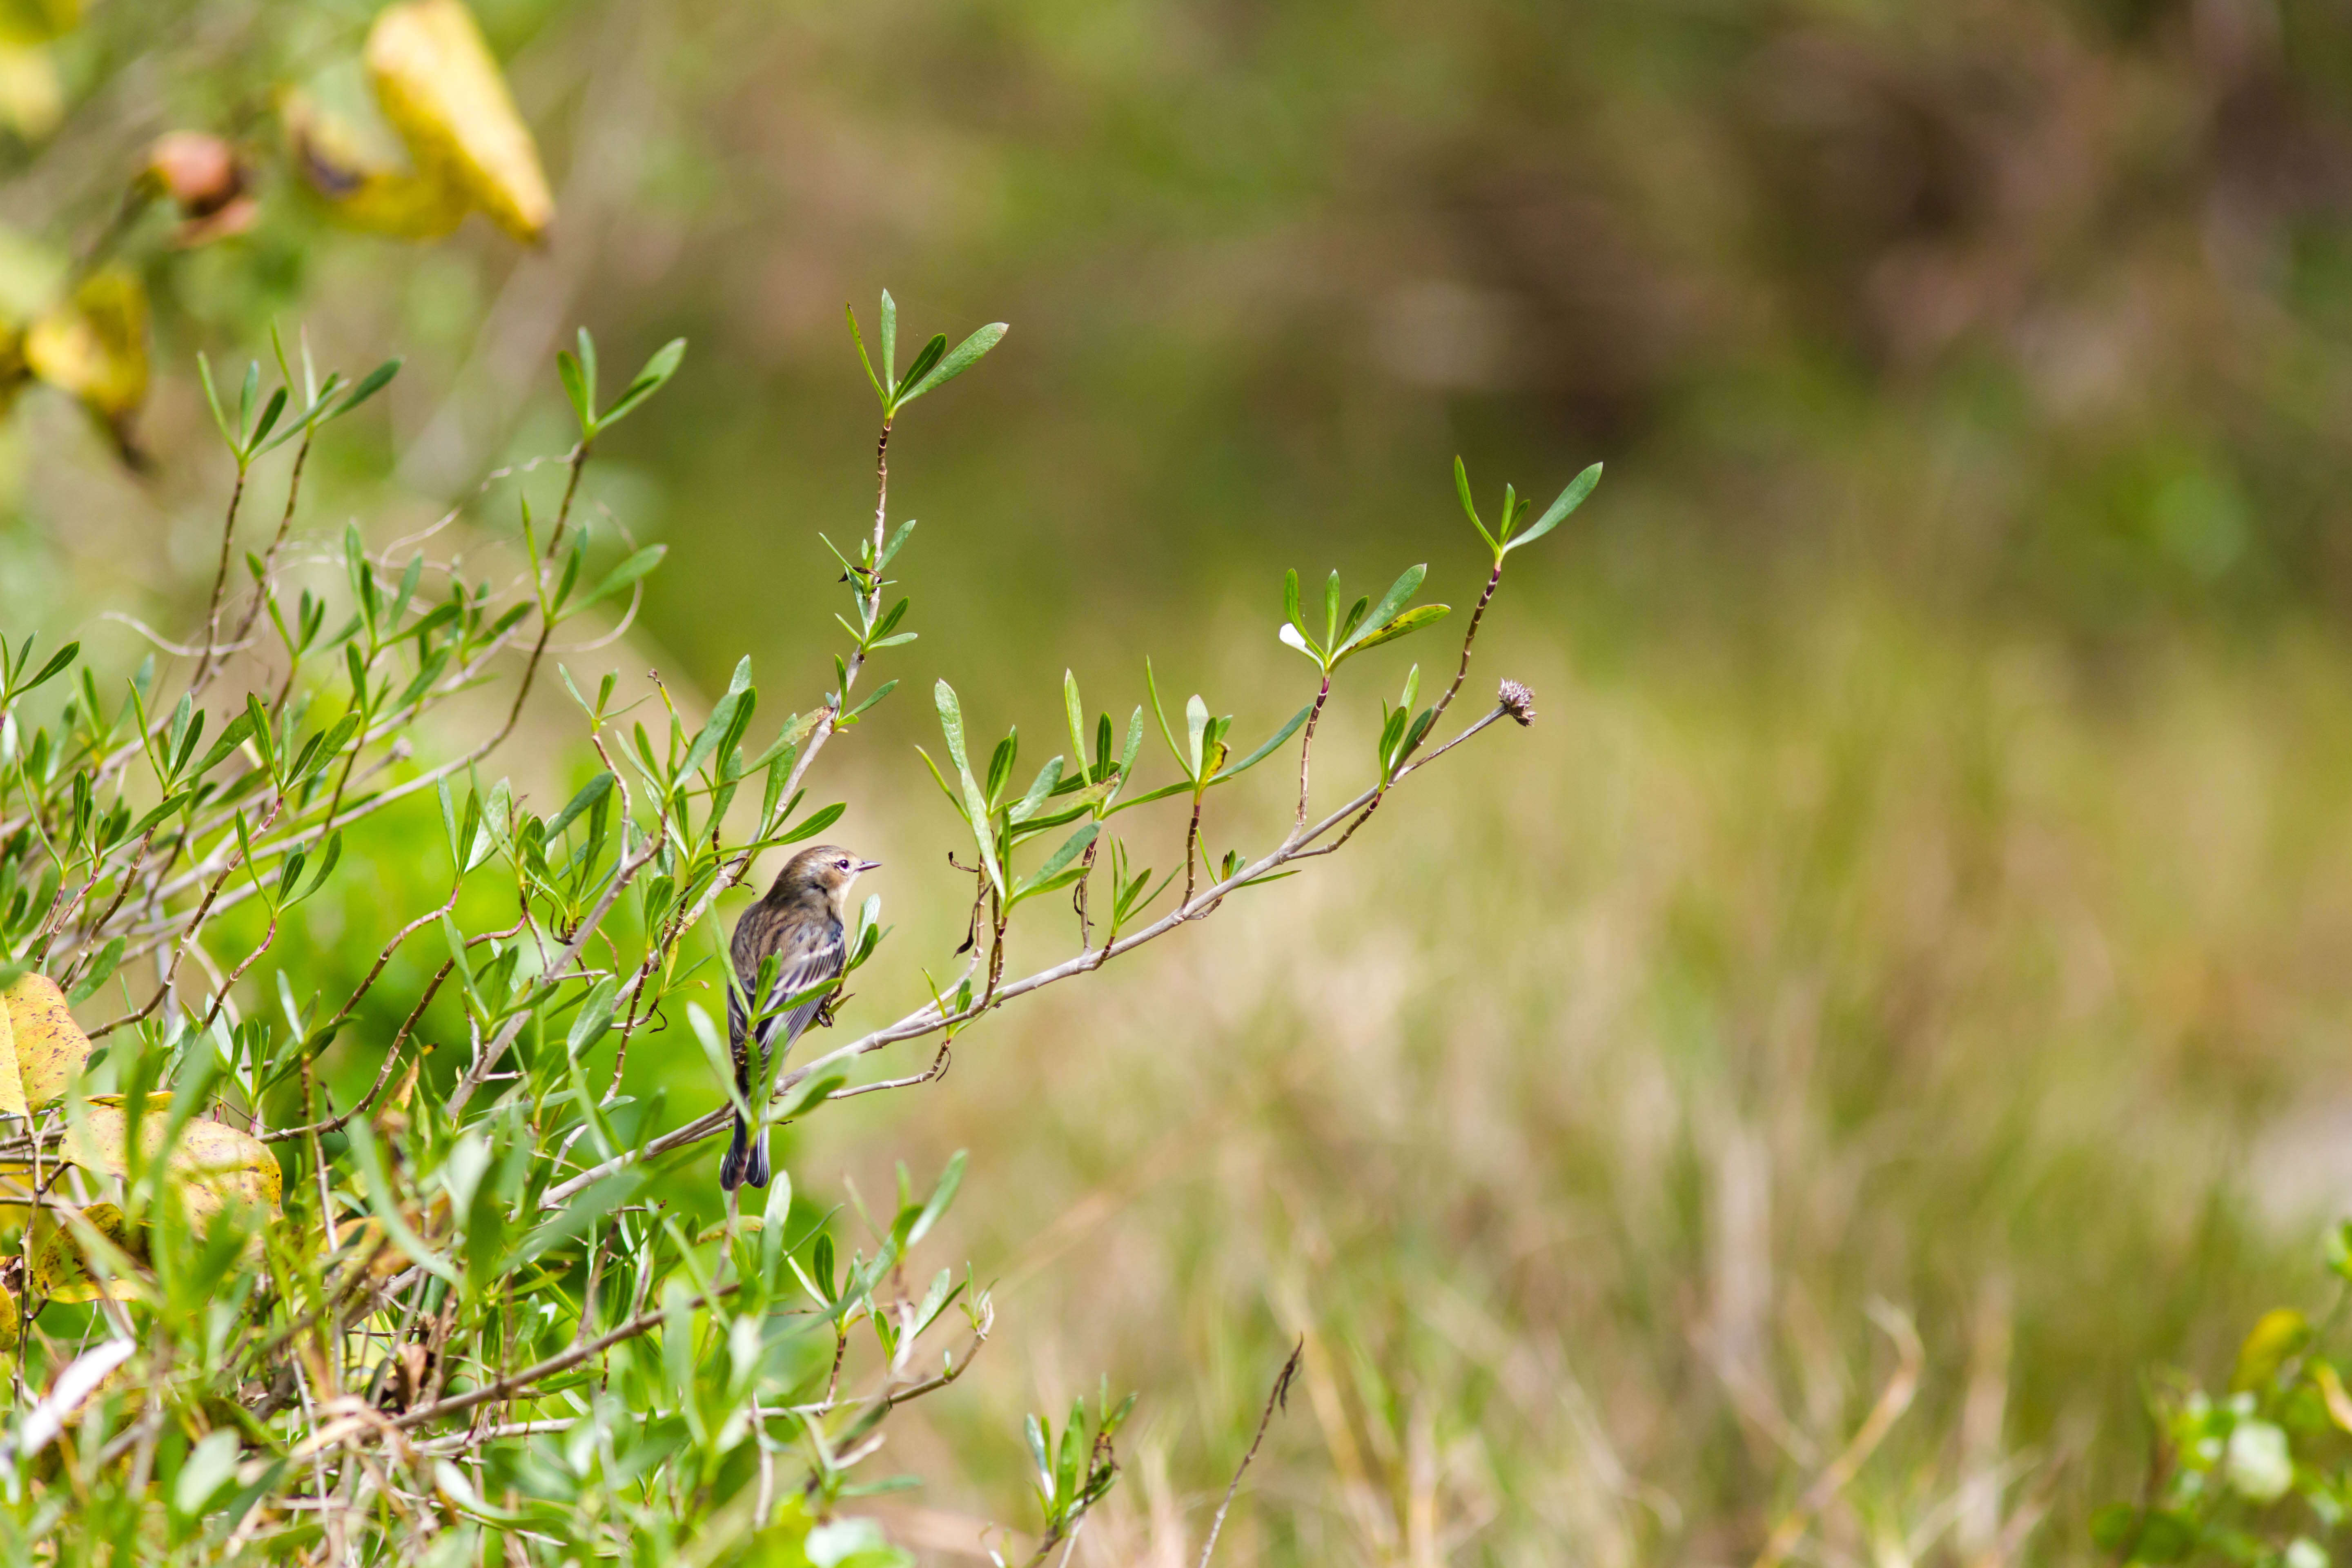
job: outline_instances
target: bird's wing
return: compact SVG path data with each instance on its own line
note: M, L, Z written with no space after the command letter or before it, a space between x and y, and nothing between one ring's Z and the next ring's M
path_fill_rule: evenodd
M761 1010L772 1011L789 997L828 982L841 973L845 959L845 937L839 923L826 922L823 927L806 931L802 939L789 943L783 952L775 983ZM780 1036L785 1047L800 1036L823 1004L821 995L803 1002L786 1012L771 1016L761 1025L760 1041L764 1052Z

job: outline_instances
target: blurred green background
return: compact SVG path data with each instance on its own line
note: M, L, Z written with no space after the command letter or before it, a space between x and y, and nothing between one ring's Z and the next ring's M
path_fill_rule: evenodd
M1588 460L1610 465L1596 499L1514 567L1473 677L1533 683L1539 723L1485 737L1378 816L1346 856L968 1037L937 1085L846 1102L793 1145L787 1163L818 1205L973 1151L951 1238L999 1288L998 1332L970 1381L894 1427L888 1462L928 1484L875 1508L936 1562L977 1556L986 1519L1024 1524L1017 1419L1108 1380L1144 1395L1116 1500L1077 1545L1080 1563L1188 1564L1289 1342L1307 1337L1306 1373L1220 1548L1228 1563L1738 1563L1843 1447L1898 1364L1873 1303L1911 1313L1927 1352L1919 1395L1799 1552L1827 1567L2084 1559L2085 1509L2136 1487L2142 1375L2167 1362L2217 1376L2257 1310L2321 1298L2315 1237L2352 1194L2352 14L2327 0L1223 2L481 3L557 190L553 239L528 252L478 221L431 247L341 233L265 158L253 230L183 255L153 219L125 241L154 295L157 374L136 474L61 396L28 392L0 437L0 624L140 657L124 613L176 636L199 618L227 474L190 371L196 350L239 360L295 322L345 368L409 356L382 410L321 454L302 529L390 539L566 438L551 355L583 321L617 371L682 333L688 366L589 469L594 515L672 550L625 646L563 656L575 670L654 668L691 702L751 653L772 718L822 689L837 589L824 545L870 515L873 416L839 311L893 289L909 338L1009 320L1007 342L894 437L893 514L923 521L905 566L922 640L891 657L907 684L821 770L900 928L847 1018L895 1017L961 932L947 827L915 758L930 678L1050 753L1064 668L1124 720L1148 649L1169 682L1263 732L1298 706L1306 667L1274 643L1285 567L1375 586L1421 559L1437 597L1466 604L1481 568L1447 469L1549 497ZM188 126L271 145L277 89L350 95L371 5L100 2L52 49L66 112L46 139L0 141L0 291L30 295L110 221L150 139ZM436 874L384 854L316 912L287 962L358 968ZM1380 654L1333 726L1329 787L1368 770L1377 695L1445 650L1433 633ZM574 716L552 695L499 764L550 796L583 773ZM697 1110L719 1097L681 1029L642 1047L631 1083ZM510 536L518 486L551 500L547 468L484 489L467 526ZM1279 829L1280 785L1211 827L1218 848ZM1050 917L1021 950L1049 960L1070 938Z

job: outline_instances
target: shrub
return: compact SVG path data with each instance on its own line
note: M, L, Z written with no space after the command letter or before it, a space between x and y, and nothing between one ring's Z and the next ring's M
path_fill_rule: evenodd
M719 906L766 851L814 839L844 809L809 798L816 762L898 684L868 678L917 637L898 583L915 530L889 513L890 442L908 407L986 355L1006 329L930 339L900 371L889 295L866 372L882 410L871 529L835 552L849 601L829 686L804 711L764 724L747 658L706 717L617 700L614 675L584 685L559 666L596 770L551 814L483 775L545 679L559 626L633 607L663 552L594 523L578 496L596 444L678 371L685 345L665 347L607 404L589 335L559 365L579 430L552 517L519 508L507 579L447 545L447 523L373 550L355 525L318 551L298 532L303 468L316 443L398 368L349 382L278 350L274 390L257 363L232 394L204 379L236 472L202 630L115 684L67 647L0 647L0 952L12 968L0 1100L14 1237L4 1274L14 1414L0 1469L0 1531L19 1557L46 1541L121 1559L507 1560L900 1562L870 1522L845 1518L894 1409L951 1386L989 1340L994 1308L972 1270L915 1265L962 1177L961 1155L868 1220L866 1237L797 1196L788 1175L698 1230L648 1195L657 1177L716 1163L710 1140L737 1112L781 1126L848 1098L936 1079L963 1030L1025 994L1081 977L1335 851L1413 774L1502 719L1532 720L1523 687L1441 740L1511 551L1545 534L1591 491L1596 465L1538 517L1509 489L1491 526L1455 479L1491 565L1443 690L1421 706L1418 666L1383 714L1369 778L1334 809L1313 804L1316 731L1350 659L1444 618L1413 565L1375 599L1328 579L1318 606L1287 577L1280 637L1315 667L1298 712L1247 752L1200 694L1176 706L1145 662L1146 700L1118 725L1064 679L1069 747L1021 781L1017 733L986 744L955 689L935 683L940 752L925 759L971 841L946 896L971 909L968 938L919 1005L739 1093L726 1026L687 991L717 979L747 1011L836 1000L841 981L790 999L724 964ZM332 880L415 852L392 828L404 810L437 814L446 895L407 910L349 992L333 995L286 936L289 914ZM1068 1541L1115 1479L1121 1405L1105 1397L1028 1429L1043 1524L1026 1556ZM710 1066L713 1105L679 1121L620 1089L631 1040L678 1013ZM1298 776L1289 830L1256 855L1210 853L1202 826L1215 792L1295 750ZM1074 917L1076 950L1034 973L1007 973L1007 931L1046 913L1050 896ZM1184 865L1138 866L1118 818L1153 804L1183 815ZM320 1068L338 1040L377 1064L365 1093L338 1106ZM284 494L266 546L239 554L240 514L268 481ZM865 1056L911 1040L931 1042L929 1064L900 1077L857 1078ZM890 934L868 897L848 939L853 973ZM1170 783L1147 784L1142 752L1155 737L1174 763ZM67 1010L121 997L86 1035ZM418 748L424 721L472 743ZM383 994L420 959L430 976L393 998Z

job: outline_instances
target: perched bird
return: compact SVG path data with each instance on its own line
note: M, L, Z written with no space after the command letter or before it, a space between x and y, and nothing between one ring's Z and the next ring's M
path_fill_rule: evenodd
M730 950L740 984L730 989L730 1036L735 1082L746 1104L758 1111L765 1102L772 1068L821 1009L824 998L814 996L781 1014L772 1011L787 998L829 983L842 973L846 959L845 900L857 876L880 865L832 845L803 849L787 862L764 897L739 919ZM745 1183L765 1188L771 1178L765 1131L754 1141L740 1110L720 1170L720 1186L730 1193ZM777 960L774 980L758 1010L765 1016L754 1030L743 1005L758 987L762 962L772 954Z

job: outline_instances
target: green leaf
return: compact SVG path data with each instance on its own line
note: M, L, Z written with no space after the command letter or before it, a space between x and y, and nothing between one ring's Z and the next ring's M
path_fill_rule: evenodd
M186 1518L201 1515L216 1492L235 1477L242 1449L236 1431L224 1427L210 1432L189 1451L174 1478L172 1497L174 1511Z
M877 396L887 408L889 404L890 393L877 375L866 352L853 309L845 304L845 310L860 361Z
M1285 636L1282 640L1321 662L1320 650L1307 635L1302 616L1299 578L1295 569L1286 570L1284 590L1286 617L1296 637Z
M580 367L583 373L585 389L584 406L590 421L593 422L597 390L600 384L597 353L593 337L583 324L575 331Z
M891 694L899 682L896 678L882 683L864 700L843 714L837 723L837 727L844 727L856 721L858 717Z
M1524 531L1501 546L1505 552L1538 539L1551 531L1588 498L1601 479L1603 465L1596 461L1580 472L1538 520Z
M1397 639L1444 617L1450 611L1450 606L1442 603L1413 607L1386 624L1366 632L1352 642L1349 651L1352 655Z
M1118 775L1123 786L1126 780L1130 777L1140 749L1143 732L1142 729L1143 710L1140 704L1132 710L1118 763Z
M1016 824L1025 822L1034 816L1059 784L1064 767L1064 759L1057 755L1042 767L1032 784L1010 813L1007 820Z
M689 775L708 761L734 725L739 712L746 704L756 702L756 696L750 689L751 658L748 655L741 658L733 671L729 687L713 709L709 719L698 733L677 771L680 776Z
M1426 574L1427 567L1425 563L1410 567L1397 579L1377 605L1358 624L1360 627L1374 630L1384 628L1416 592ZM1357 650L1370 631L1359 629L1335 651L1335 658Z
M121 935L110 940L100 951L83 977L66 994L68 1004L77 1005L95 994L113 973L124 951L126 939Z
M224 410L218 396L207 356L199 350L198 356L200 380L209 408L225 442L234 453L241 444Z
M1096 838L1099 831L1099 824L1089 822L1082 826L1050 856L1031 877L1024 880L1015 889L1013 897L1015 901L1066 885L1066 881L1057 881ZM1075 872L1068 879L1075 880Z
M1327 631L1321 646L1329 648L1336 644L1339 633L1341 590L1339 574L1335 568L1327 578L1325 599Z
M896 368L897 307L891 294L886 289L881 292L879 310L880 341L883 367L883 378L886 390L895 393L898 384L898 378Z
M560 351L558 356L559 377L583 435L592 433L593 428L593 394L586 384L581 364L570 351Z
M392 381L402 368L404 360L397 357L387 361L378 366L346 393L324 417L328 420L340 418L367 401Z
M59 674L74 661L79 651L79 643L76 641L66 645L49 658L40 670L31 680L11 695L19 696L37 689Z
M918 353L908 366L905 376L899 384L901 388L919 388L922 379L945 354L948 342L943 334L935 334ZM908 390L898 401L901 406L916 394Z
M773 842L779 845L799 841L823 832L845 813L845 803L830 803L778 836Z
M997 322L982 327L937 363L919 383L905 389L898 398L898 405L901 406L956 378L993 348L1010 330L1006 323Z
M516 1270L597 1226L616 1207L635 1197L647 1178L642 1168L631 1167L603 1177L574 1197L559 1215L527 1232L505 1261L507 1270Z
M1464 511L1491 551L1499 551L1499 546L1485 526L1475 508L1464 461L1457 454L1454 469L1458 496Z
M594 423L598 434L627 416L671 379L681 363L687 345L685 338L673 339L655 353L612 405L596 416Z
M1084 711L1078 687L1072 671L1066 668L1064 687L1065 712L1073 750L1072 754L1081 773L1085 772L1087 752L1085 739Z
M1263 761L1299 729L1312 710L1311 703L1297 711L1273 736L1240 762L1228 765L1217 773L1211 783L1222 783L1239 776Z
M597 586L580 601L580 606L584 608L631 586L656 568L667 554L667 545L656 544L639 549L614 568Z
M1176 742L1156 687L1156 676L1150 660L1147 656L1147 690L1154 714L1173 758L1181 768L1186 765L1187 752ZM1188 773L1188 780L1193 775Z
M261 445L284 411L288 399L288 390L282 386L274 390L266 405L250 438L249 445L257 453L263 448Z
M1003 872L996 860L986 798L971 773L965 746L963 722L956 693L943 679L935 685L935 701L951 758L955 762L963 791L966 819L972 828L975 841L992 883L1001 894L1004 889Z
M921 1241L951 1204L960 1187L967 1158L967 1151L959 1150L949 1160L932 1193L916 1219L907 1237L907 1245L911 1247Z

